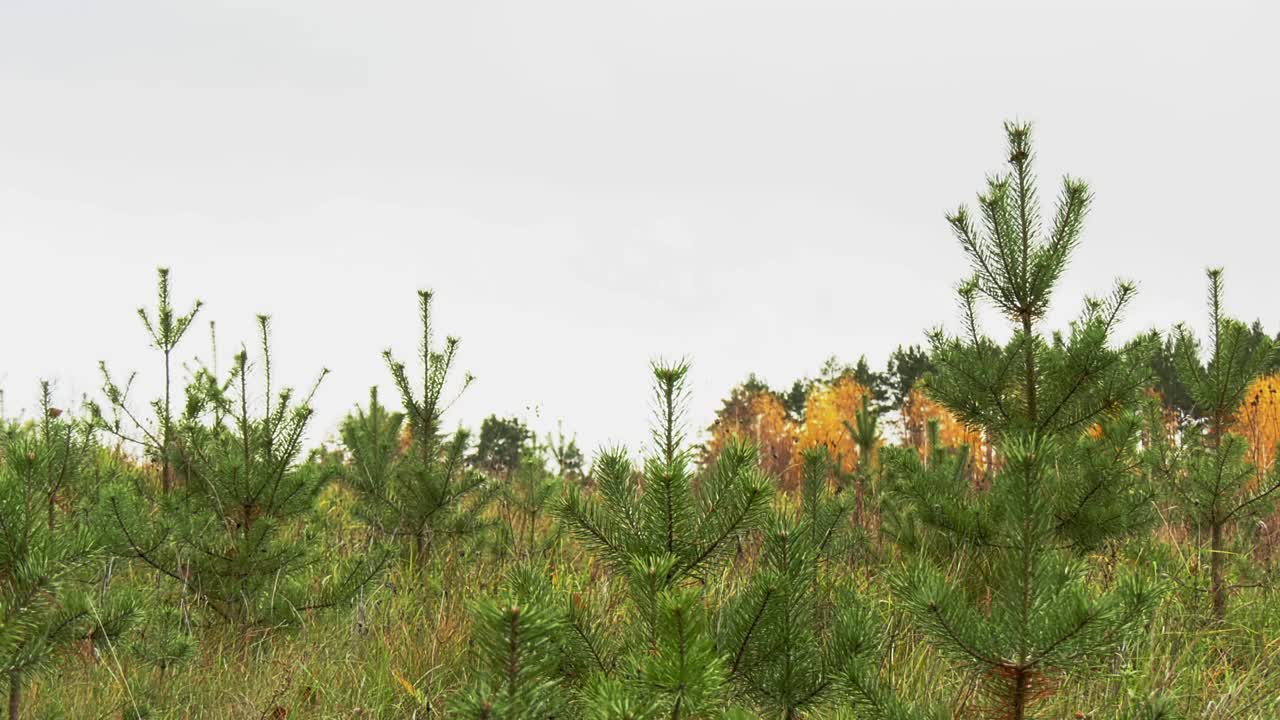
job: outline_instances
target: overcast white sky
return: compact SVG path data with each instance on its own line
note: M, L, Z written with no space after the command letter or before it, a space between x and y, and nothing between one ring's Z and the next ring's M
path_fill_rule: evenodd
M0 4L0 375L10 414L31 405L39 376L57 379L63 400L97 388L96 361L142 372L146 391L159 373L133 309L152 300L154 267L172 266L177 300L204 299L204 320L217 319L224 356L251 333L255 312L275 315L278 376L303 386L322 365L333 370L318 396L317 438L387 375L378 353L389 344L406 357L414 351L416 288L436 289L438 327L464 338L459 364L479 377L452 416L471 425L490 413L522 415L542 431L562 420L588 446L645 440L649 359L688 355L694 363L692 420L704 426L727 389L753 370L777 386L814 371L830 354L882 363L890 349L955 316L952 287L967 271L942 214L975 196L986 173L1001 168L1003 119L1035 121L1044 189L1066 172L1089 179L1098 197L1053 323L1073 315L1082 293L1106 291L1115 275L1139 280L1141 290L1128 330L1203 318L1203 266L1225 264L1233 313L1279 328L1277 199L1280 189L1280 11L1276 2L911 2L492 0L179 2L4 0ZM185 345L186 354L207 354L202 328Z

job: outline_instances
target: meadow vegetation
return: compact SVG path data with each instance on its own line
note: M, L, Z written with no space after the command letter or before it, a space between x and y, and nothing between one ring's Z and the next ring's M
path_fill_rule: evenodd
M1009 124L1005 169L989 177L975 204L945 216L969 263L958 269L959 331L929 330L926 344L898 347L884 369L829 360L815 376L776 390L754 376L731 389L709 428L693 428L686 416L688 363L653 363L652 431L646 451L612 446L585 454L570 436L537 437L517 418L491 416L472 434L445 416L467 385L457 337L437 337L430 292L419 292L420 356L410 363L385 352L387 374L343 423L336 441L308 447L314 392L325 371L295 387L272 374L271 319L259 317L257 339L222 369L193 360L187 336L204 322L204 307L175 303L168 270L159 270L156 307L137 311L163 373L160 398L133 398L132 379L101 365L101 389L75 410L54 407L49 383L33 389L39 414L0 421L0 665L8 679L8 718L772 718L925 719L1280 718L1280 588L1276 581L1280 486L1280 343L1261 328L1230 317L1223 271L1208 270L1205 338L1182 326L1119 339L1116 330L1137 289L1121 281L1105 297L1087 298L1067 328L1044 327L1049 308L1081 301L1054 294L1082 235L1092 197L1084 182L1068 177L1042 214L1029 127ZM989 335L981 317L1008 325Z

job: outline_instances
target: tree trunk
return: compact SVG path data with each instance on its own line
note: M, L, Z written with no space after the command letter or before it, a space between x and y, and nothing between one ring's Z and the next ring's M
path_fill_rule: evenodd
M866 477L864 472L859 471L855 478L855 503L856 523L859 528L865 530L867 525L865 517L865 505Z
M1225 558L1222 523L1214 522L1211 531L1211 555L1210 559L1211 579L1212 608L1214 619L1220 621L1225 618L1226 606L1226 591L1224 579L1224 568Z
M1015 669L1013 705L1010 716L1011 720L1025 720L1028 701L1030 694L1029 672L1021 669Z
M22 692L22 677L18 671L10 671L10 678L9 702L8 717L9 720L19 720L21 714Z
M1038 423L1037 392L1037 385L1038 379L1035 358L1035 350L1032 335L1032 321L1030 312L1023 311L1021 318L1024 336L1024 354L1026 379L1027 385L1025 390L1027 406L1027 414L1033 429Z
M161 475L162 493L168 495L171 489L169 449L169 438L171 422L171 384L170 351L166 350L164 354L165 370L164 380L165 386L164 408L162 422L160 455L161 453Z

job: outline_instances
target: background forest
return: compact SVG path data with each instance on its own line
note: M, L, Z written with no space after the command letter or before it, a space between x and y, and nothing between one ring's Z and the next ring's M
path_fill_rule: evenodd
M945 216L970 265L956 269L959 330L932 329L916 344L909 331L884 368L830 359L811 377L773 388L753 375L729 391L710 427L692 427L686 415L689 363L654 361L652 380L652 438L640 455L627 447L580 448L570 434L536 437L519 417L492 416L473 430L455 427L448 409L471 382L460 340L434 327L431 292L419 292L419 357L384 354L386 370L330 442L308 445L315 389L325 377L279 378L273 371L272 319L259 316L256 334L226 356L204 306L175 292L169 270L159 270L155 304L137 311L163 392L136 398L133 372L101 362L101 388L76 408L54 407L50 382L31 389L39 412L0 420L0 651L10 718L973 718L1280 718L1280 611L1276 610L1280 533L1280 335L1232 317L1224 271L1208 269L1203 287L1209 331L1201 338L1183 325L1124 339L1115 330L1137 289L1121 280L1102 298L1060 298L1053 293L1082 237L1093 195L1081 180L1066 177L1048 201L1038 189L1029 126L1008 124L1004 167L987 179L975 202ZM1068 327L1044 327L1049 307L1081 304Z

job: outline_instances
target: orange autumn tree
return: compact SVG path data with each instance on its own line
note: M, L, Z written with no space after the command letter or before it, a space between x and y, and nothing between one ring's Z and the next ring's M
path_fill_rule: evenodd
M762 468L772 476L785 480L794 474L791 467L796 449L796 424L789 416L780 398L753 377L733 390L724 403L709 431L711 436L704 448L704 464L712 463L732 437L748 438L757 445Z
M806 399L804 424L800 429L797 441L797 450L802 451L819 446L826 447L842 473L851 473L857 465L858 448L845 423L853 423L868 394L868 389L851 376L845 375L828 384L817 385L811 389Z
M931 420L938 422L938 441L941 446L949 448L968 446L975 478L982 476L992 460L988 445L979 430L963 425L950 410L928 397L922 388L918 386L911 390L902 408L901 415L904 443L914 448L924 457L928 452L928 425Z
M1277 445L1280 441L1280 372L1258 378L1249 387L1242 403L1235 415L1232 430L1248 440L1249 458L1261 476L1270 470L1276 459Z

